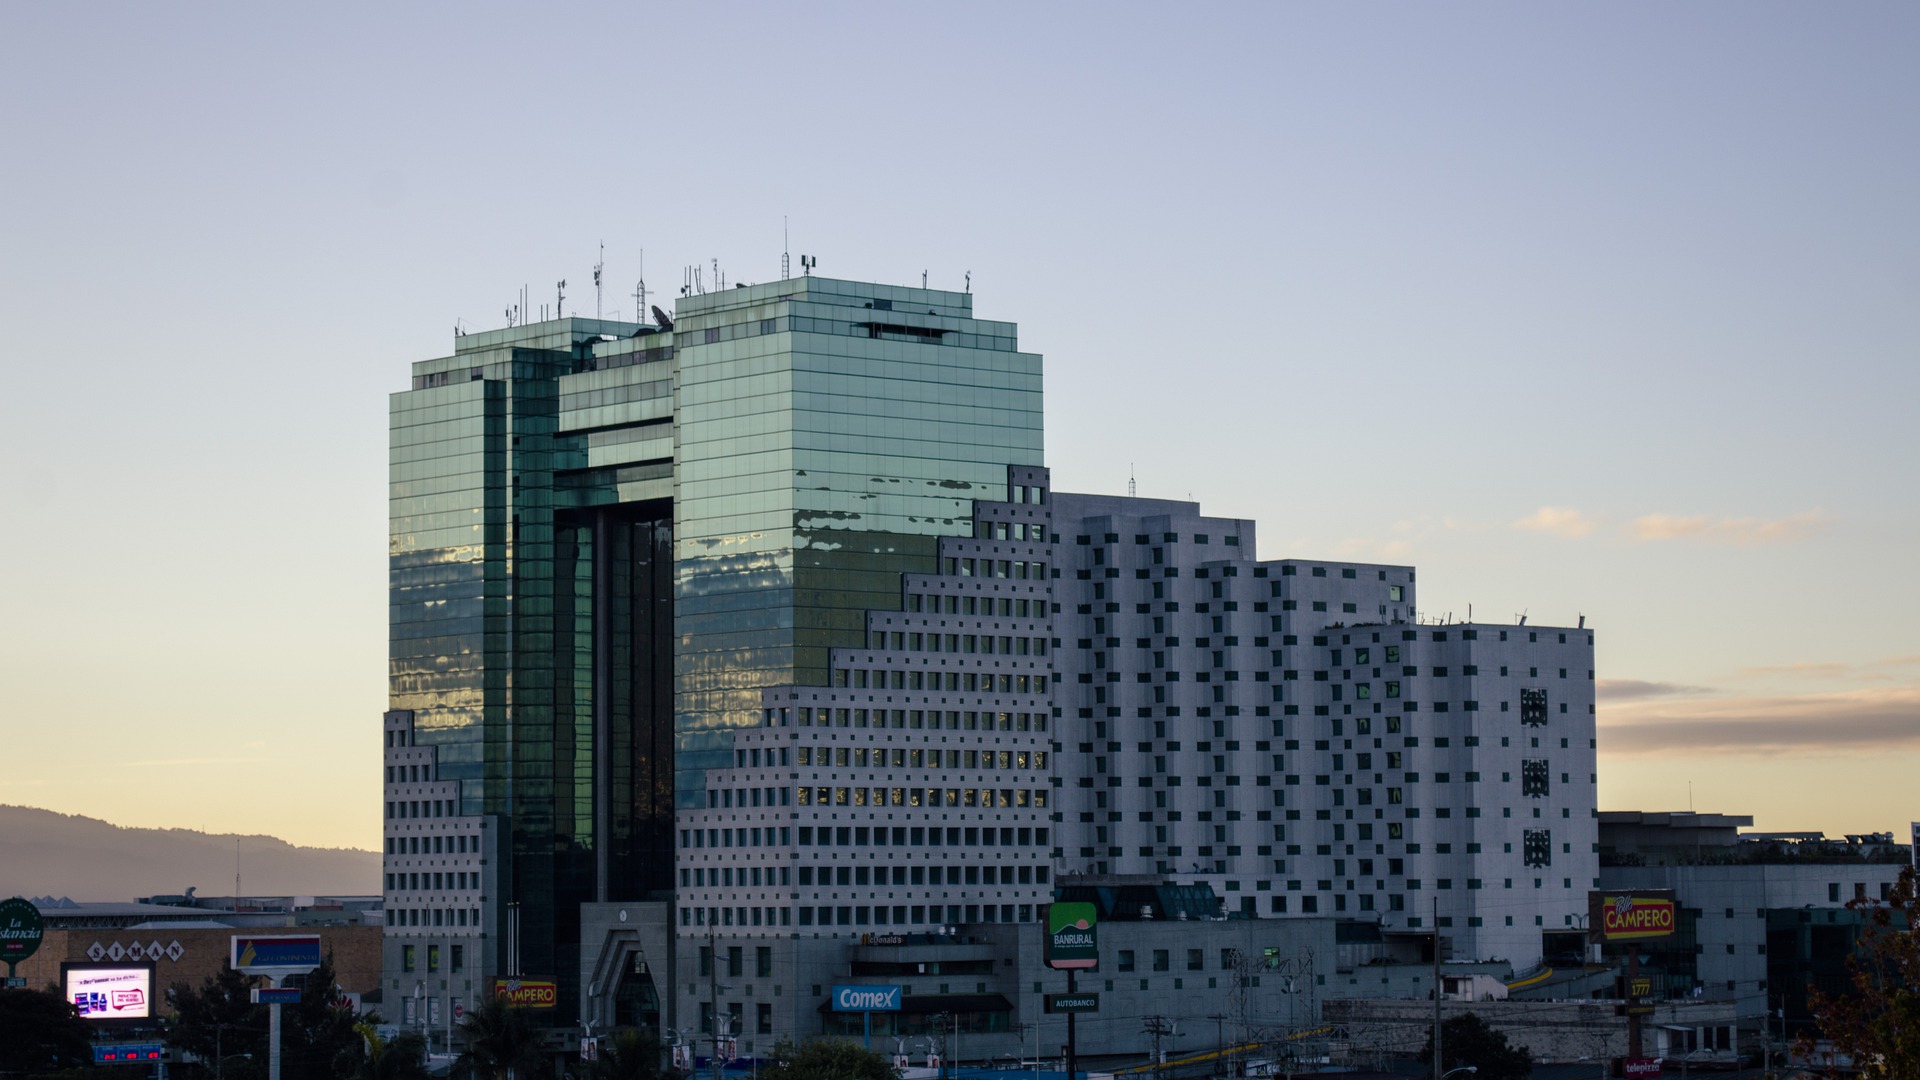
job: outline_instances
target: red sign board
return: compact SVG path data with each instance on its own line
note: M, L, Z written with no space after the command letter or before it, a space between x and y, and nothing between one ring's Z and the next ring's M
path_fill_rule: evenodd
M1678 910L1671 892L1631 892L1609 893L1595 892L1590 894L1590 925L1594 937L1603 941L1611 942L1659 938L1672 935L1676 931Z
M536 1008L554 1008L557 1004L557 984L551 981L500 978L494 981L494 996L510 1006Z
M1638 1078L1659 1078L1662 1074L1661 1063L1660 1059L1644 1058L1626 1058L1622 1060L1623 1070L1622 1075L1630 1080L1638 1080Z

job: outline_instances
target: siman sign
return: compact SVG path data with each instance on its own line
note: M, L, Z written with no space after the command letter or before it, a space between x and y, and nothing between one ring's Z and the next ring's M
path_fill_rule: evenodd
M1673 892L1668 890L1590 892L1589 934L1597 941L1612 942L1660 938L1672 935L1677 929L1677 908Z
M1098 963L1097 934L1097 913L1093 904L1080 902L1052 903L1048 908L1047 920L1048 934L1045 944L1045 963L1049 968L1081 970L1096 968Z
M833 987L832 1008L838 1012L898 1012L902 1006L902 987L898 985L846 985Z

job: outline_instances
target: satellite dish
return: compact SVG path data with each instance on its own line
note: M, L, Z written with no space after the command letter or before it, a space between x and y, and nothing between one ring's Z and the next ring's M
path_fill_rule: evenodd
M656 305L650 308L657 324L666 330L671 331L674 325L672 319L667 315Z

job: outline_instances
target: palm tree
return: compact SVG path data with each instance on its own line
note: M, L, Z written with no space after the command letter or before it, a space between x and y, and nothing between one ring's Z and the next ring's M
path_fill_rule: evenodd
M521 1080L536 1075L544 1063L539 1037L525 1010L512 1007L496 998L487 1000L467 1013L459 1026L468 1047L455 1061L453 1071L456 1076L483 1078L487 1080Z
M599 1056L588 1072L592 1080L665 1080L670 1075L662 1064L665 1051L657 1032L652 1029L625 1029L600 1040Z

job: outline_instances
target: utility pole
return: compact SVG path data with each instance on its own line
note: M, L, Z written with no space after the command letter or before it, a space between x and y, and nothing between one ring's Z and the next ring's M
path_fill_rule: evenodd
M1433 919L1433 933L1432 937L1434 1013L1432 1038L1434 1055L1432 1076L1437 1080L1444 1075L1444 1058L1442 1052L1442 1007L1441 948L1437 910L1437 895L1432 901Z
M723 1025L718 1007L719 999L717 937L715 929L710 925L708 950L710 985L710 1007L713 1025L713 1050L711 1064L712 1080L722 1080L721 1052Z
M1225 1060L1226 1050L1223 1033L1225 1014L1214 1014L1208 1018L1216 1020L1216 1049L1214 1059L1213 1075L1217 1077L1223 1075L1221 1067Z
M1164 1058L1162 1050L1162 1037L1172 1033L1172 1026L1164 1016L1156 1014L1145 1018L1145 1026L1143 1032L1152 1039L1153 1071L1155 1080L1164 1080Z

